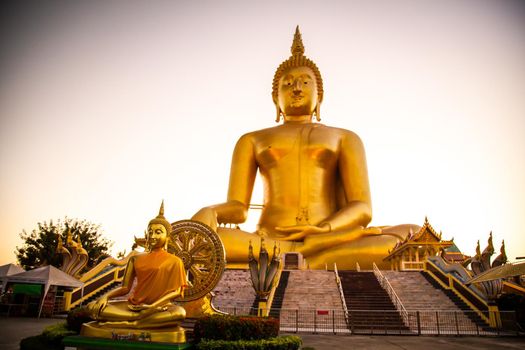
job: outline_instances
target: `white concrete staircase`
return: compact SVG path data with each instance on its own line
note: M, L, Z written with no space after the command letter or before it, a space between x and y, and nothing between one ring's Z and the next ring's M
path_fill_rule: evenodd
M435 333L437 327L440 327L440 331L445 334L448 333L453 334L457 332L457 328L464 329L474 329L487 326L481 320L472 310L467 307L460 308L452 301L442 289L436 288L419 272L381 271L388 280L406 309L409 313L411 319L410 326L412 328L416 327L417 323L415 319L418 310L422 332L432 329Z
M221 279L212 292L216 295L213 299L213 305L220 310L230 313L249 313L255 300L256 296L251 280L249 270L225 270Z
M343 310L342 304L338 287L335 281L335 277L334 272L319 270L291 270L289 277L288 284L283 300L282 309L306 309L329 310L335 309L339 310Z

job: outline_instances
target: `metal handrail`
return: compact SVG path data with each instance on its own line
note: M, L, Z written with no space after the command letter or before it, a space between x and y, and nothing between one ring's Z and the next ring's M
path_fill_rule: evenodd
M343 307L346 322L349 323L349 315L348 310L345 299L341 281L338 272L337 265L338 264L334 263L334 271L336 279L336 283L338 286L339 291L341 300Z
M373 271L381 286L386 290L395 306L401 314L406 325L408 325L408 313L402 302L386 277L383 275L374 262L373 265Z

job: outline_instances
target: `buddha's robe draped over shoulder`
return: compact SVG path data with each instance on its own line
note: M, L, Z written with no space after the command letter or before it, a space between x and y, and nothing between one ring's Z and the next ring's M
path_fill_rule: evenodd
M187 288L186 276L183 263L181 259L163 250L160 249L144 255L138 256L134 263L135 272L137 280L136 287L132 295L128 300L133 304L150 304L156 301L166 294L175 291L179 288Z

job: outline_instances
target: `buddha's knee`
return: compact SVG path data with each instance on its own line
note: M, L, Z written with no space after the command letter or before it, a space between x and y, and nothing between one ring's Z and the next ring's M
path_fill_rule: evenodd
M174 320L181 320L185 319L186 315L186 312L184 308L178 305L172 305L168 308L167 312L170 314L170 318Z

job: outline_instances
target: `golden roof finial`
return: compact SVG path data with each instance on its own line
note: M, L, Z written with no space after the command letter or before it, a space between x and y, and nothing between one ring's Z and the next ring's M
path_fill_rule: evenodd
M476 249L476 257L477 257L481 256L480 243L478 239Z
M490 231L488 242L488 248L492 250L492 251L494 250L493 245L493 240L492 231Z
M299 28L297 24L296 28L293 41L291 48L292 57L293 56L303 56L305 51L305 49L302 40L301 34Z

